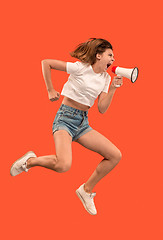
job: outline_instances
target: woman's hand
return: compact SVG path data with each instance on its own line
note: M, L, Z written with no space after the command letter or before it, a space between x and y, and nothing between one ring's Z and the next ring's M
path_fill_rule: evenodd
M60 93L53 89L49 91L48 90L48 94L49 100L53 102L54 101L55 101L59 100L60 96Z
M122 86L123 84L123 77L122 76L118 76L118 75L114 77L110 86L111 89L116 89L118 87ZM116 86L116 85L120 85L120 86Z

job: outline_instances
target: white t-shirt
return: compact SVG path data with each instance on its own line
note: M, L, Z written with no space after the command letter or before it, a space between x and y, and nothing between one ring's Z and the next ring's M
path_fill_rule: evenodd
M107 72L99 73L95 73L91 65L89 64L76 61L75 63L69 62L67 62L66 69L67 73L70 74L68 80L64 85L62 90L61 95L66 96L80 103L91 107L98 96L101 92L108 92L109 85L111 81L111 77L110 76Z

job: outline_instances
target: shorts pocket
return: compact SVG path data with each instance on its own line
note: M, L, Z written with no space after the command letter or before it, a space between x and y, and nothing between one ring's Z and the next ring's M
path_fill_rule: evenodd
M58 112L55 117L53 124L57 123L61 118L63 114Z

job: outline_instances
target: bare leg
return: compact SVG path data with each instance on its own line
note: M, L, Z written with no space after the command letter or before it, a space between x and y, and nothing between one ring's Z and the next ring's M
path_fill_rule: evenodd
M111 160L107 159L103 159L99 164L93 173L87 181L88 182L86 182L84 187L86 192L92 192L93 189L98 182L105 176L116 166L119 161L121 157L119 157L119 160L114 159Z
M27 168L36 167L34 166L39 166L47 168L53 170L57 172L64 172L69 170L71 166L72 160L72 151L71 147L72 139L68 132L64 130L60 130L58 131L57 131L53 134L54 138L56 151L56 155L52 155L44 156L33 158L28 159L27 164Z
M47 155L49 156L44 156L33 158L28 159L27 164L27 168L36 167L34 166L39 166L47 168L53 170L55 169L55 164L56 166L57 160L56 155Z
M121 158L121 153L118 148L114 145L105 137L101 134L94 130L92 130L79 138L77 141L79 143L83 146L102 155L104 158L99 164L84 186L86 192L92 192L93 189L96 184L105 176L117 165Z

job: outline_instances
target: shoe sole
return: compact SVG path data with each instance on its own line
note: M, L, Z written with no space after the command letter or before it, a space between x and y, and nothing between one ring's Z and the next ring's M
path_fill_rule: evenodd
M27 152L26 154L19 158L18 160L17 160L12 165L10 169L10 174L11 176L15 176L11 174L11 172L14 165L16 162L20 161L23 158L27 155L31 153L34 153L35 154L33 151L29 151L29 152ZM16 176L16 175L15 175Z
M87 207L83 198L79 192L80 191L76 190L76 193L79 198L82 202L84 207L88 213L92 215L96 215L98 213L95 214L91 213Z

